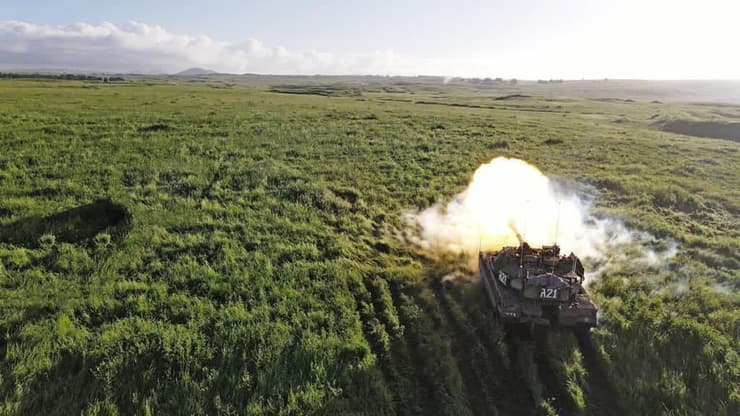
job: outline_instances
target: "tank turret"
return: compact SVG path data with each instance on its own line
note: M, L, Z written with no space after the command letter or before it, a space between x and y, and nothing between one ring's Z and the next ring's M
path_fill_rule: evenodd
M517 247L506 247L497 251L480 251L479 264L481 278L498 317L501 321L511 323L529 323L541 325L553 325L565 327L591 327L597 324L597 310L584 288L584 268L579 258L573 252L566 256L560 254L560 248L556 245L534 248L523 242Z

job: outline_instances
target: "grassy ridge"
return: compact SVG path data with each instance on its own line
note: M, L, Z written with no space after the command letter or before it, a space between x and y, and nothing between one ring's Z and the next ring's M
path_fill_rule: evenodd
M655 120L691 114L695 119L716 109L712 107L640 102L446 95L420 87L414 94L378 91L355 96L284 94L255 89L137 83L116 85L2 80L0 84L0 326L0 390L3 414L554 414L600 414L619 405L630 414L737 414L740 404L739 318L740 250L740 148L737 142L674 135L654 129ZM440 280L457 262L430 258L399 239L403 211L426 207L463 189L477 165L501 154L525 159L595 198L595 209L620 217L636 227L680 241L680 255L665 269L642 269L625 263L591 287L603 310L602 325L585 346L570 333L556 333L536 342L509 337L492 319L479 287Z

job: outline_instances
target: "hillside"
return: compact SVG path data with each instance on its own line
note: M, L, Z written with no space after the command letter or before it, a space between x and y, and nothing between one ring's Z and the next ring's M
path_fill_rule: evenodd
M429 95L475 97L506 97L529 96L554 99L579 98L598 100L653 101L728 104L736 108L740 103L740 80L682 80L665 81L643 80L562 80L552 81L518 80L514 83L509 80L497 80L476 78L448 78L437 76L329 76L322 75L306 76L246 74L240 75L212 74L199 77L198 81L216 87L231 87L238 86L285 90L295 93L301 90L318 90L322 88L328 92L341 90L352 91L396 93L409 94L398 98L408 99L418 94ZM145 80L165 80L154 76L139 76Z
M78 81L0 80L0 328L0 414L91 415L148 414L565 415L738 415L740 410L740 142L732 140L683 135L662 129L672 119L730 124L740 121L740 107L634 99L601 99L513 93L434 83L398 85L393 79L360 88L352 82L310 83L287 79L213 77L205 86L149 79L117 84ZM560 329L532 335L507 330L494 320L482 288L470 278L475 273L459 255L433 253L414 243L405 215L447 201L465 189L477 167L500 155L526 160L588 200L595 213L621 220L631 229L655 236L654 246L676 242L676 255L650 263L635 262L637 245L614 254L589 282L589 290L600 307L600 326L584 337Z
M178 76L200 76L216 74L216 71L211 70L202 68L194 67L195 68L190 68L179 72L173 75Z

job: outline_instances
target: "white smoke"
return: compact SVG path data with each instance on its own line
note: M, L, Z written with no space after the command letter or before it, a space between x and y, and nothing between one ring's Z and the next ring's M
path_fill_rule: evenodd
M440 203L419 212L407 213L404 219L407 224L419 226L410 239L429 251L463 253L473 256L480 250L492 250L507 246L517 246L521 239L534 246L557 243L565 254L573 252L584 260L589 267L588 277L596 277L609 270L628 264L644 267L661 267L667 259L675 255L677 247L673 241L660 241L647 232L630 229L619 220L594 215L588 204L575 194L560 190L557 185L535 167L521 160L499 157L478 168L466 190L455 196L446 206Z

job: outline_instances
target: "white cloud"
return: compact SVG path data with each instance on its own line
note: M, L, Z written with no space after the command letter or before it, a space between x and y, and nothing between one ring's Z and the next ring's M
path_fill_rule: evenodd
M436 50L440 56L419 56L402 55L391 50L371 50L354 53L331 53L314 49L296 50L277 45L269 45L255 39L237 42L219 41L204 35L197 36L173 33L160 26L134 22L118 25L107 22L96 25L81 23L65 26L42 25L18 21L0 21L0 70L34 69L115 72L172 73L191 67L202 67L228 73L300 74L449 75L471 77L496 77L528 79L631 78L662 79L737 79L740 74L740 55L731 53L737 29L721 17L713 17L691 30L683 30L679 23L687 23L689 17L676 18L657 20L642 18L627 32L612 26L600 29L587 25L556 38L541 34L528 43L518 45L514 34L505 34L500 37L476 37L470 43L481 47L457 51Z
M131 22L124 25L117 25L107 22L97 25L82 23L65 26L49 26L17 21L0 21L0 69L60 69L114 72L169 73L196 66L232 73L314 74L392 74L412 75L424 70L418 63L390 51L379 51L361 54L335 54L312 50L291 50L281 46L268 46L255 39L237 43L217 41L205 35L195 36L171 33L160 26Z

